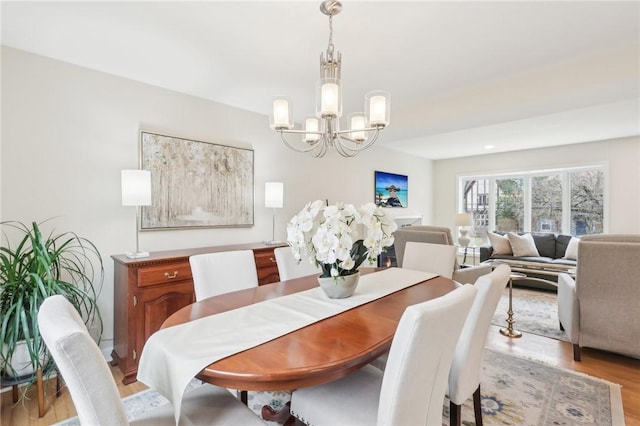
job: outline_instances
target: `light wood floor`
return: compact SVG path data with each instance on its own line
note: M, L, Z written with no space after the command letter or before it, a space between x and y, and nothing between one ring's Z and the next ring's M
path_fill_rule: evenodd
M626 422L626 426L640 426L640 360L620 356L605 352L587 349L583 349L581 362L574 362L572 356L572 346L567 343L531 334L524 333L523 337L518 339L510 339L500 335L496 326L491 326L487 347L515 355L535 359L555 366L580 372L622 385L622 396ZM44 417L38 418L37 398L34 393L29 393L29 399L24 403L13 404L10 391L2 394L0 409L0 424L20 426L33 425L49 425L76 415L75 409L68 393L64 389L61 398L54 399L55 385L53 379L47 386L47 411ZM122 398L147 388L138 382L124 387L121 382L122 375L117 368L111 368Z

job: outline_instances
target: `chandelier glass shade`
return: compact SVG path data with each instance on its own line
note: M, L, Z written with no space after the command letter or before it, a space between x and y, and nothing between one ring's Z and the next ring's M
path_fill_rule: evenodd
M377 139L380 131L390 124L390 96L388 92L378 90L366 93L364 103L364 112L354 112L347 116L347 129L340 130L340 120L343 114L342 107L341 54L334 51L332 17L343 9L339 1L328 0L321 3L320 10L329 17L329 40L327 50L320 55L320 77L316 86L316 100L315 115L306 118L301 129L294 129L292 102L287 96L275 96L270 117L270 127L280 133L283 144L298 152L309 152L316 157L323 157L331 146L342 156L351 157L373 145ZM287 139L287 134L298 134L300 141L292 142Z

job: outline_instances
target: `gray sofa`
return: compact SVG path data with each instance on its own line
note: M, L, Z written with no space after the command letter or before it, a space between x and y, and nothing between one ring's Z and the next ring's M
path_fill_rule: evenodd
M480 262L495 261L503 261L511 266L513 271L525 273L529 279L514 280L514 285L518 286L538 288L553 291L557 291L557 277L559 273L566 272L576 267L577 260L564 259L565 253L572 236L568 235L548 233L530 233L540 256L517 257L512 255L494 254L491 246L480 247Z

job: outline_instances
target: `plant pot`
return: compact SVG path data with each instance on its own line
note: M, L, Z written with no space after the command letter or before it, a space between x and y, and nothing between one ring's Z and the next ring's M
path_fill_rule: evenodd
M30 357L29 351L26 345L26 341L18 341L11 358L8 363L12 368L13 370L8 369L2 372L3 376L8 377L21 377L35 374L35 370ZM43 367L46 363L46 354L43 349L40 354L40 362ZM7 351L7 345L3 344L2 354L4 358Z
M359 281L360 273L358 272L354 274L346 276L340 276L335 278L331 277L327 278L318 277L319 284L329 298L339 299L350 297L355 291Z

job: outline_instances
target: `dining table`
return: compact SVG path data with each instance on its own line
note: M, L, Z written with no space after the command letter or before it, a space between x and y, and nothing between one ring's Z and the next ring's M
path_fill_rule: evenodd
M218 360L203 368L196 376L201 381L226 388L247 391L281 391L322 384L337 380L366 365L389 350L400 318L408 306L437 298L455 289L456 285L452 279L428 273L428 278L410 286L316 322L258 345ZM175 312L162 325L161 330L242 308L254 304L313 289L318 287L317 276L313 275L223 294L196 302ZM287 414L274 412L265 407L262 416L269 416L269 420L282 419ZM384 268L361 268L361 275L380 273Z

